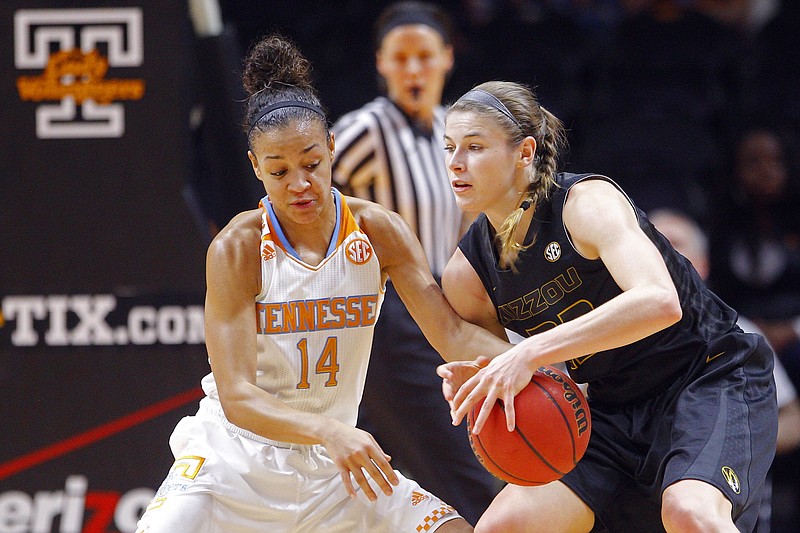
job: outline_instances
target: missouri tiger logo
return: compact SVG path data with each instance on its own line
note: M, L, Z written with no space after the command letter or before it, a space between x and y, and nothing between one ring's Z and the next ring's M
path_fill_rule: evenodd
M735 494L739 494L741 490L740 482L738 476L732 468L727 466L723 466L721 470L724 477L726 481L732 490Z

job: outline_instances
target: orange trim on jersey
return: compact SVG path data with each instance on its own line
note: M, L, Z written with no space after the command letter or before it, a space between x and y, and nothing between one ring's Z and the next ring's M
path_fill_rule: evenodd
M339 197L341 199L342 205L341 214L342 212L342 218L340 226L340 231L336 245L337 249L341 245L348 236L355 232L362 232L355 219L355 218L348 208L344 195L340 194Z
M273 235L277 234L276 230L271 223L269 215L265 206L263 200L259 202L259 206L262 210L262 227L265 221L269 229L269 233L262 235L262 243L267 240L271 241L274 245L281 249L286 255L290 255L284 246L282 242L278 239L274 239ZM263 226L262 228L262 234L263 232Z
M266 217L268 225L271 233L261 238L268 237L278 249L279 248L289 257L294 257L289 253L282 240L273 238L273 234L275 234L275 230L270 221L269 217Z
M339 197L342 203L340 213L341 211L340 229L335 248L338 249L344 242L346 238L355 232L362 232L347 205L344 195L340 194ZM262 236L262 242L269 239L289 257L296 260L288 251L281 240L272 237L277 234L262 200L258 205L263 211L262 216L262 220L266 222L269 228L269 234ZM327 260L323 260L317 267L310 267L315 271L324 264ZM304 266L310 266L300 261Z

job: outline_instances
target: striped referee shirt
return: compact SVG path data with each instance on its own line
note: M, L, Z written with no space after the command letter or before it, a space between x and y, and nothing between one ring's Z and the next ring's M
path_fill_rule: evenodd
M399 108L387 98L379 97L361 108L343 115L333 126L336 154L333 166L333 181L347 194L373 201L400 214L416 233L423 247L433 274L439 279L446 264L456 248L463 229L463 216L455 201L446 170L443 147L444 121L444 108L440 107L434 111L433 131L430 135L419 131Z

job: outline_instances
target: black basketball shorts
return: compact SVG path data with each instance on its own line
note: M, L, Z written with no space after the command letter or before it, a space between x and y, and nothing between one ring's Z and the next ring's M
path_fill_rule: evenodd
M729 334L712 343L689 373L664 391L652 397L620 406L594 403L589 399L592 418L592 434L587 452L575 468L562 479L596 514L595 530L616 533L664 531L660 516L661 494L666 487L680 480L691 479L704 481L719 489L732 503L732 516L739 531L752 531L757 518L766 476L774 456L777 431L777 409L773 376L774 354L761 336L738 332Z

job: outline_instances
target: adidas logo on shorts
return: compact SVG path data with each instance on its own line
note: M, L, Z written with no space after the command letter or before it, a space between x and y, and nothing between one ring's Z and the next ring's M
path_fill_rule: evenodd
M430 496L426 494L421 493L417 491L413 491L412 494L412 506L415 506L424 501L430 499Z

